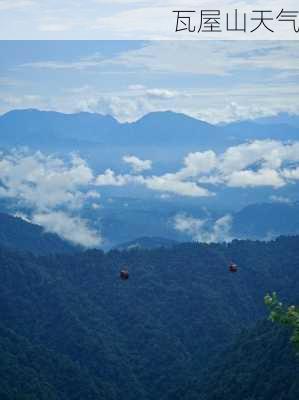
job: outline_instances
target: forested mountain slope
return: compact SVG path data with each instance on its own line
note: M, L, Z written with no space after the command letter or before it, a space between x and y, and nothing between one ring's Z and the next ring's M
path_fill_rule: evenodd
M268 203L252 204L244 208L240 211L234 214L233 229L234 234L238 237L257 238L261 239L273 237L280 235L299 234L299 202L294 202L292 203Z
M54 253L72 253L79 250L69 243L61 239L58 235L47 233L43 230L43 228L37 225L29 223L20 218L14 217L8 214L0 213L0 245L8 248L32 252L38 255L44 255Z
M85 399L155 399L175 393L193 379L197 379L215 354L224 350L244 328L253 327L258 320L266 316L267 311L263 303L264 293L276 290L282 299L292 300L298 291L299 265L299 237L289 237L267 243L244 241L235 241L228 245L181 244L169 249L114 251L105 254L100 251L91 251L73 256L69 255L35 257L29 254L19 254L14 251L0 250L0 301L2 353L8 349L1 359L2 366L11 365L9 376L0 373L0 385L5 399L31 399L30 394L24 397L23 385L31 383L28 393L32 393L32 385L39 385L42 390L49 390L53 399L80 399L79 390L73 390L72 377L78 377L77 384L86 394ZM129 267L130 279L124 282L119 279L119 270L125 265ZM227 266L232 259L240 266L237 274L229 274ZM13 372L23 367L23 372L16 381ZM18 350L14 350L10 343L20 342ZM54 378L58 368L61 380ZM45 356L49 361L40 366Z
M290 341L290 331L285 327L280 327L267 321L259 322L254 329L242 332L234 343L224 352L213 358L208 369L203 373L200 379L194 380L187 385L171 395L171 400L221 400L225 399L236 400L297 400L299 396L299 360Z

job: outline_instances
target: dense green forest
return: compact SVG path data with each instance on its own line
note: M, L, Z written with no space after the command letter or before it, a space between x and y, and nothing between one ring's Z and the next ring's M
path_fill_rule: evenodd
M242 332L233 343L223 352L212 357L207 368L201 374L200 378L196 378L169 396L167 400L221 400L225 399L236 400L297 400L299 396L299 361L289 340L290 331L276 326L266 321L258 322L253 329Z
M112 251L105 253L96 250L70 255L35 256L29 253L20 253L0 247L0 376L1 400L80 399L130 400L179 399L219 400L223 398L249 400L274 400L271 390L263 390L257 395L260 382L253 393L251 380L261 367L265 372L264 385L274 389L278 399L291 400L296 397L282 397L286 386L278 385L280 369L288 377L287 384L294 386L293 392L297 394L295 361L289 350L289 332L269 323L256 326L257 321L267 318L268 311L264 303L264 294L275 291L288 305L298 300L299 256L299 237L282 237L271 242L234 241L230 244L213 244L209 245L190 243L149 250ZM128 266L131 278L126 282L119 280L119 269ZM228 265L232 260L239 265L238 274L228 273ZM269 350L261 359L261 352L268 342ZM237 387L243 396L233 397ZM275 379L271 375L271 368L275 373Z

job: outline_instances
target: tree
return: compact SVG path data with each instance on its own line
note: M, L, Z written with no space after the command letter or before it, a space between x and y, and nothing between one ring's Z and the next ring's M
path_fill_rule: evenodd
M275 292L271 295L267 294L265 297L265 303L270 310L270 314L269 319L273 322L277 322L281 324L287 325L292 327L293 331L291 338L291 340L299 351L299 308L293 305L289 306L284 305L280 302L276 293Z

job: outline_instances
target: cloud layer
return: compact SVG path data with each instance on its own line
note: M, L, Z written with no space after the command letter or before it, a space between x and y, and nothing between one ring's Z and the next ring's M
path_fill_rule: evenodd
M95 173L81 157L74 154L67 160L37 152L32 154L27 151L13 151L9 153L0 153L0 198L14 199L14 211L23 213L27 210L26 218L43 226L47 231L56 233L69 241L87 247L99 246L103 240L101 233L92 228L87 221L80 217L83 207L89 207L95 210L100 207L99 201L100 197L99 188L104 187L125 187L129 185L142 186L152 191L167 195L190 197L208 197L217 195L217 189L222 187L233 188L248 188L267 187L277 190L287 185L296 183L299 179L299 142L291 142L285 143L273 140L258 140L230 147L222 153L218 154L212 150L187 154L183 161L182 167L175 172L166 172L160 175L148 174L153 167L151 160L144 160L135 155L123 155L123 162L130 166L131 172L124 175L108 168L103 173ZM231 221L229 216L216 220L211 227L209 221L196 219L180 214L175 221L176 229L202 241L211 241L228 240ZM278 193L272 196L272 201L285 201Z
M215 40L212 44L208 41L195 41L111 42L108 47L107 42L75 42L75 44L60 42L56 44L49 42L43 48L34 42L23 44L18 42L0 43L0 49L6 59L0 66L0 113L16 108L38 108L66 112L88 111L109 114L122 121L133 121L150 112L170 110L183 113L213 123L250 119L278 114L280 112L299 113L297 84L299 72L297 41L248 41L244 49L244 42ZM66 28L68 23L55 22L44 23L53 27L61 25ZM20 47L26 46L26 51ZM11 54L18 54L17 58Z
M30 211L28 217L32 222L42 225L47 231L55 233L72 242L87 247L94 247L100 245L102 240L101 235L88 227L88 223L78 216L83 206L93 196L86 190L93 182L93 173L82 158L73 155L68 163L61 159L45 155L39 152L32 154L16 151L8 154L4 153L0 154L0 197L13 199L16 210L25 208Z
M257 140L228 148L223 154L216 154L213 150L190 153L186 156L183 162L184 166L175 173L167 173L157 176L129 175L118 175L110 169L97 177L96 184L100 186L124 186L130 184L140 184L152 190L184 196L195 197L205 197L215 195L214 189L220 185L230 187L245 188L268 187L278 189L288 184L296 182L299 178L299 142L288 143L272 140Z
M209 243L216 242L227 242L232 240L233 238L230 233L232 224L232 218L230 215L226 215L220 218L215 221L211 221L207 219L200 219L184 214L177 214L174 219L174 227L177 231L185 234L192 238L192 240L199 242Z
M144 171L149 170L152 168L152 161L150 160L142 160L139 158L135 156L129 155L123 157L123 161L131 166L132 169L134 173L139 173Z

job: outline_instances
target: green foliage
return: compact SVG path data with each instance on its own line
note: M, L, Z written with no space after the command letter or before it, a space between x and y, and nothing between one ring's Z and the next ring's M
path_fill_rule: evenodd
M267 294L265 297L265 303L270 310L270 314L269 319L273 322L277 322L292 327L293 331L292 335L291 340L299 350L299 308L294 305L288 306L289 307L284 306L282 302L280 302L275 291L272 295Z

